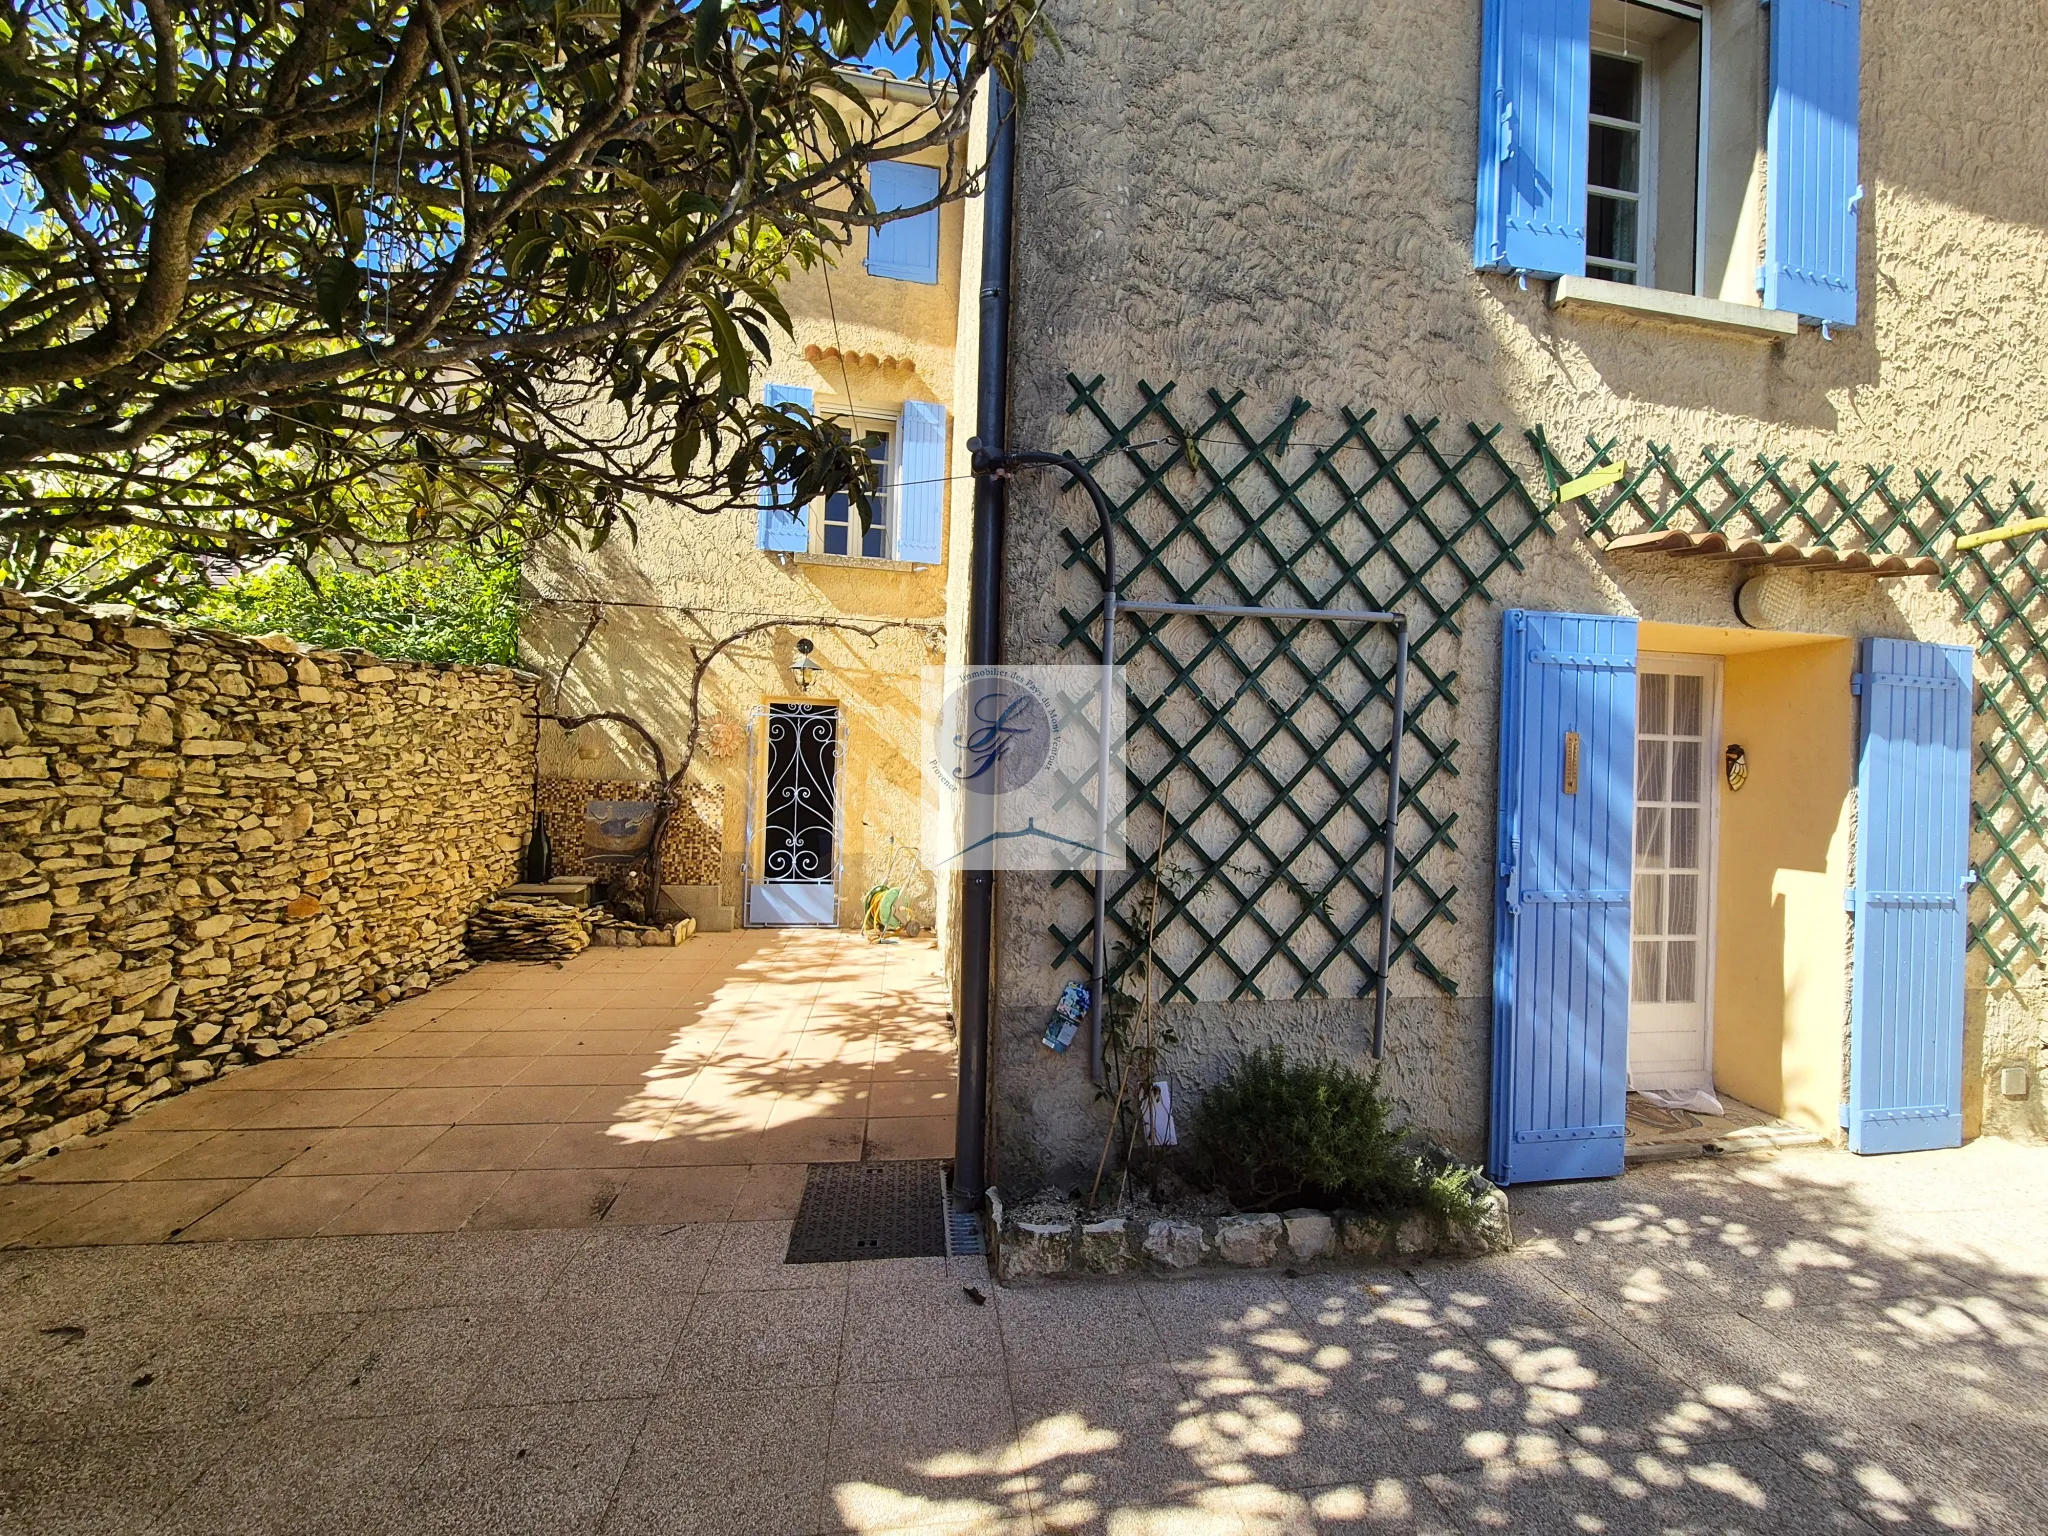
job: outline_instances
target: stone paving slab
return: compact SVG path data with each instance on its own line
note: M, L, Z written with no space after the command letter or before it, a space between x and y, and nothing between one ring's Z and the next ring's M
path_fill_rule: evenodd
M787 1221L707 1222L0 1251L0 1533L107 1532L892 1532L1011 1533L1606 1532L1617 1533L1954 1532L2038 1536L2048 1516L2048 1151L1988 1141L1955 1152L1863 1161L1829 1149L1644 1169L1616 1182L1513 1191L1523 1246L1496 1260L1350 1275L1208 1275L1003 1291L974 1259L783 1266Z
M757 1220L793 1217L808 1162L847 1159L928 1159L952 1154L956 1068L945 987L930 940L869 944L853 933L760 930L701 936L675 949L592 949L562 965L487 964L305 1050L242 1069L153 1105L127 1123L0 1172L0 1248L240 1240L331 1235Z

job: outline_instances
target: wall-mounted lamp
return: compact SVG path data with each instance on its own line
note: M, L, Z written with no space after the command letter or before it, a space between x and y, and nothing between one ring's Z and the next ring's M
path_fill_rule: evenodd
M791 670L798 693L807 695L817 675L823 671L823 667L812 659L814 644L809 638L801 638L796 643L797 657L791 664Z

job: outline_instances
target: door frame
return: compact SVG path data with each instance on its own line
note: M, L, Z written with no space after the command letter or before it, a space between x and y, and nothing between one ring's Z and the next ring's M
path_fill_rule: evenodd
M846 707L842 699L801 696L766 696L748 712L748 785L742 865L741 926L746 927L838 927L845 862L845 799L848 723ZM802 923L757 921L754 911L756 889L769 885L757 869L757 854L764 858L769 732L755 728L765 723L776 706L799 706L832 709L834 714L831 915L825 922Z
M1705 794L1703 800L1702 848L1705 855L1702 912L1701 996L1702 1020L1701 1047L1706 1087L1714 1088L1715 978L1718 966L1717 923L1720 882L1720 825L1723 778L1723 720L1725 677L1724 659L1720 654L1655 651L1641 651L1637 659L1637 686L1640 691L1642 674L1674 663L1704 666L1709 683L1703 728ZM1630 971L1633 976L1635 857L1635 829L1640 821L1640 808L1631 821ZM1629 1040L1633 1047L1634 1002L1631 989ZM1631 1063L1628 1080L1630 1092L1637 1090ZM1637 711L1637 740L1641 737L1640 709Z

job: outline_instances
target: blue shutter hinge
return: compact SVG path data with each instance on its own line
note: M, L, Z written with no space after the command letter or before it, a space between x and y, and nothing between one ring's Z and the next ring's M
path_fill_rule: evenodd
M1856 213L1860 205L1865 199L1865 190L1864 185L1859 183L1848 200L1846 206L1846 211L1852 214Z
M1845 1130L1849 1128L1850 1122L1850 1106L1846 1103L1842 1103L1839 1107L1838 1118L1840 1126Z
M1844 912L1854 913L1856 906L1856 887L1847 885L1844 889Z
M1861 696L1864 691L1864 685L1865 675L1860 671L1852 674L1851 683L1851 690L1852 696Z
M1961 888L1966 891L1975 886L1979 881L1979 871L1973 866L1966 869L1961 879Z

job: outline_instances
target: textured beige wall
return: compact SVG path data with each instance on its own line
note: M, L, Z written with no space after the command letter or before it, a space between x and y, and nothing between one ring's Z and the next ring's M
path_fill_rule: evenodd
M704 675L702 711L707 729L691 764L691 777L723 792L723 899L738 906L749 803L749 759L708 732L715 719L743 727L766 700L797 697L789 668L798 638L809 637L824 671L809 698L841 705L844 719L842 923L858 926L860 893L882 878L895 848L918 845L921 809L916 753L923 667L940 661L947 627L948 571L882 562L832 561L760 551L752 512L699 516L670 509L642 509L637 538L616 537L595 555L559 543L536 553L526 574L536 600L521 627L522 658L552 679L567 659L598 601L601 621L573 665L557 714L618 710L639 719L660 742L673 772L689 740L691 687L701 657L719 647ZM941 210L940 282L930 285L871 277L863 269L867 238L859 232L838 267L797 273L782 292L794 326L757 382L811 387L818 413L894 420L906 399L937 401L954 420L962 238L980 207L951 204ZM648 778L647 752L628 731L596 724L567 739L551 725L541 735L543 773L582 781ZM936 899L928 874L913 881L912 910L920 922L934 922ZM899 129L910 124L912 109L892 104L886 118ZM965 498L946 485L947 528ZM897 861L897 879L913 866L907 854Z
M1033 58L1021 132L1012 442L1094 451L1094 427L1068 413L1067 374L1104 375L1117 410L1135 409L1138 380L1247 391L1247 418L1268 422L1297 394L1320 407L1296 435L1311 441L1340 405L1507 427L1503 446L1540 485L1519 431L1538 424L1561 446L1595 433L1637 463L1647 440L1670 445L1689 464L1705 444L1854 465L1865 462L2035 479L2048 452L2040 362L2048 343L2048 190L2034 171L2048 153L2048 119L2026 106L2048 81L2048 14L2030 3L1964 7L1871 0L1865 6L1861 325L1826 342L1812 330L1776 344L1548 307L1541 289L1471 270L1480 4L1316 0L1263 8L1062 0L1053 9L1064 47ZM1733 579L1727 567L1606 558L1581 537L1575 508L1464 618L1458 714L1460 849L1443 872L1460 888L1444 949L1460 995L1452 1001L1403 967L1393 984L1406 1035L1389 1077L1418 1122L1469 1148L1484 1128L1499 608L1625 612L1679 624L1727 624ZM1058 905L1041 883L1012 878L1004 885L995 1091L999 1169L1006 1184L1062 1174L1081 1161L1098 1112L1079 1062L1051 1059L1031 1042L1057 989L1045 924ZM1006 634L1012 661L1056 660L1063 607L1083 611L1092 595L1062 563L1061 527L1079 525L1079 501L1032 482L1016 492L1007 547ZM1899 635L1970 644L1962 614L1925 579L1883 584L1801 576L1799 628L1836 636ZM1328 1029L1261 1005L1188 1009L1175 1075L1198 1086L1243 1046L1298 1030L1356 1056L1363 1003L1306 1006ZM1994 1035L2012 1049L2045 1014L2038 992L2004 1005Z

